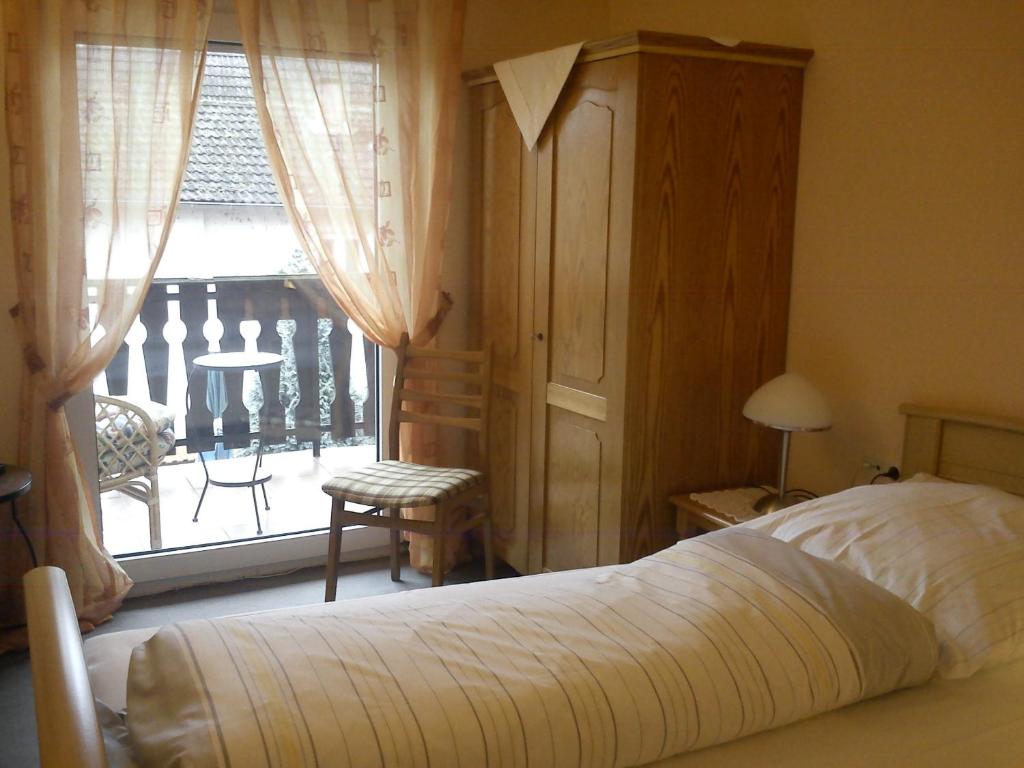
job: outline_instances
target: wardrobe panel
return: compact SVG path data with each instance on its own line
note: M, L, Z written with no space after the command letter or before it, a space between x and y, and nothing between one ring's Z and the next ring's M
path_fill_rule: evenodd
M490 428L487 433L487 451L491 465L501 471L493 472L490 478L490 497L494 506L495 534L502 539L509 540L516 526L515 511L516 453L518 404L516 395L501 387L495 387L490 395Z
M551 378L566 377L596 385L600 383L605 373L606 318L608 259L609 208L611 199L611 169L614 114L607 105L583 99L559 120L554 133L553 156L551 287Z
M530 551L530 569L582 567L619 562L618 536L622 453L628 287L633 201L637 56L629 55L577 65L566 84L553 117L538 144L535 311L530 527L535 536ZM567 431L567 422L589 431L600 446L599 452L577 454L579 435ZM585 458L596 463L588 475L592 484L581 486L575 463ZM580 528L584 520L593 527L592 536Z
M484 289L484 309L487 330L493 345L495 380L505 383L515 378L520 350L519 341L520 239L520 208L522 173L520 146L522 142L519 131L508 104L501 100L482 113L482 211L481 232L485 282Z
M552 407L549 414L549 437L546 460L546 473L548 481L544 530L544 554L543 569L548 570L563 570L598 565L598 539L601 504L602 468L602 439L596 430L579 423L578 417Z
M528 571L529 491L533 298L535 235L536 155L527 151L509 107L498 85L494 84L472 89L473 121L474 242L476 278L479 292L478 315L480 322L476 342L493 344L492 401L488 440L488 468L497 555L521 572Z

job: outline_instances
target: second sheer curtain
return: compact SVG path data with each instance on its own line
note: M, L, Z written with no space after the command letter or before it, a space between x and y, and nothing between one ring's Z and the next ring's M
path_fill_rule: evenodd
M396 348L404 331L421 344L433 337L449 305L441 289L441 269L452 182L452 158L458 97L464 0L440 0L428 3L405 0L235 0L269 156L295 230L322 282L349 317L378 345Z
M202 70L210 16L208 3L155 0L108 0L99 3L68 0L4 0L0 5L0 74L5 90L0 128L0 207L9 212L0 228L0 250L15 269L2 279L15 282L18 303L13 309L22 358L3 361L22 368L20 401L0 405L19 411L19 463L31 469L34 487L19 503L39 563L63 568L83 629L100 623L117 608L132 582L103 546L94 492L97 474L76 449L65 403L86 388L114 357L139 310L165 246L184 171ZM22 646L25 638L21 575L32 563L19 535L8 527L6 507L0 529L0 648Z
M235 0L269 158L293 227L323 284L344 312L378 345L395 348L405 332L418 345L433 339L451 303L440 286L452 184L455 123L459 97L462 37L465 0L302 0ZM436 434L428 427L402 432L402 460L436 465L439 448ZM409 557L416 568L430 569L431 553L423 537L411 536ZM458 549L454 542L447 549L450 567Z

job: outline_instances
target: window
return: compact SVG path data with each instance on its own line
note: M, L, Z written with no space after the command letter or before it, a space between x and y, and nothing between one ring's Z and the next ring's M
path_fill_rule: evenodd
M188 162L174 224L140 317L115 360L96 381L96 394L123 397L151 411L167 450L157 474L159 536L154 539L140 495L146 497L145 476L140 494L116 482L131 467L105 466L101 443L101 500L104 541L111 554L124 555L256 539L256 513L260 514L263 538L324 529L330 509L319 489L322 482L343 467L377 460L377 350L328 298L302 252L280 199L266 154L245 56L237 48L208 51ZM205 397L194 397L186 409L186 384L196 355L228 350L280 352L284 359L280 370L205 378ZM211 476L252 472L257 458L256 435L263 433L263 464L274 476L266 486L270 509L248 488L207 488L204 496L203 458ZM106 418L98 430L116 430L116 419ZM221 439L200 441L204 429ZM151 405L165 404L170 415Z

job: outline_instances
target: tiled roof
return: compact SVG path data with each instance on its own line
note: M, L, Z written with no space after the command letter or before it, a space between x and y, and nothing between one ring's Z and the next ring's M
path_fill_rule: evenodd
M270 168L256 110L249 71L244 54L210 51L207 56L189 159L182 187L181 202L192 202L253 205L282 205Z

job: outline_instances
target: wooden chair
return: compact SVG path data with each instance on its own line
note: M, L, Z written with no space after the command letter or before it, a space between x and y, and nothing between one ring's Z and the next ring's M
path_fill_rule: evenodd
M492 579L494 570L491 514L486 475L479 470L429 467L390 459L348 471L326 482L322 488L332 499L325 602L335 601L338 565L343 529L346 524L390 528L391 579L400 581L400 530L433 536L432 586L444 583L445 536L483 525L486 579ZM399 348L389 430L389 456L398 457L401 423L416 423L458 428L477 432L480 466L486 467L488 414L490 391L491 351L445 351L411 346L404 333ZM434 381L436 386L451 382L478 391L472 395L422 391L405 387L408 380ZM434 520L417 520L401 518L401 508L435 507ZM476 499L482 501L480 509L459 520L455 512ZM430 411L406 409L407 403L428 403L434 406ZM456 408L473 415L442 415L440 410ZM346 510L346 502L371 506L365 511ZM416 361L424 361L434 367L422 368ZM462 368L459 372L448 369L454 364Z

